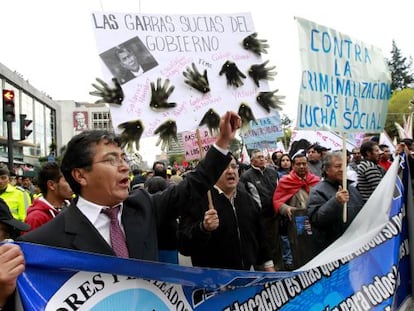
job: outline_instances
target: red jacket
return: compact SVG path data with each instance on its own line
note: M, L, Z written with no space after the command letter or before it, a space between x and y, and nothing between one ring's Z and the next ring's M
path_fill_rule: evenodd
M379 160L378 165L385 169L386 172L390 167L392 165L392 161L390 160Z
M39 227L52 219L60 212L52 206L47 200L42 197L34 200L32 204L28 209L27 214L25 221L27 223L31 226L31 231Z
M304 179L298 176L295 171L291 170L289 173L281 178L274 192L273 197L273 206L276 214L279 214L281 206L285 203L291 198L303 187L308 194L310 191L310 187L314 186L320 182L320 177L308 172Z

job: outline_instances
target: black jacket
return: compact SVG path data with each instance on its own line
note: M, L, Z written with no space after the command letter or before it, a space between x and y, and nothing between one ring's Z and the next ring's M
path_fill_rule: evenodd
M272 168L266 167L263 171L257 168L251 167L240 176L240 181L244 183L249 182L253 184L256 188L260 196L263 216L268 217L272 217L275 215L273 205L273 195L275 190L278 183L278 174L276 170Z
M349 202L347 204L347 220L344 224L342 215L343 211L343 205L336 200L336 193L340 185L339 183L329 181L325 179L311 189L308 201L308 215L312 228L313 236L315 240L318 254L319 253L342 235L363 206L363 199L359 192L355 187L348 184L347 189L350 196Z
M244 184L239 183L236 196L234 199L234 210L230 201L224 194L220 194L217 189L212 188L211 192L214 206L217 211L219 219L219 227L210 233L202 229L201 224L204 218L204 214L208 207L208 201L206 191L200 191L192 195L179 221L179 249L182 254L191 256L193 266L229 269L248 270L251 266L262 264L266 261L272 259L264 244L264 238L262 220L260 216L260 209L257 203L249 194L245 188Z

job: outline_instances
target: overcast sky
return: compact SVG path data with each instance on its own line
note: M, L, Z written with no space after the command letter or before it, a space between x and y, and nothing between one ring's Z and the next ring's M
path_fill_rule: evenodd
M256 30L261 38L267 39L270 46L268 55L264 55L262 59L269 59L271 64L276 66L278 74L274 82L269 83L271 89L279 89L279 94L286 96L284 110L292 119L296 118L296 113L300 74L300 61L298 47L298 31L294 17L298 16L339 31L382 49L385 57L389 57L393 38L404 55L408 57L414 55L414 29L412 25L412 4L410 0L377 2L356 0L339 1L317 0L284 1L281 6L279 1L241 0L209 0L205 1L185 0L170 1L166 0L73 0L69 1L51 0L14 0L0 2L0 23L1 35L0 62L12 70L16 70L36 88L43 91L57 100L93 101L97 99L88 94L96 77L102 76L91 20L91 12L100 11L132 13L177 14L203 14L248 12L252 14Z

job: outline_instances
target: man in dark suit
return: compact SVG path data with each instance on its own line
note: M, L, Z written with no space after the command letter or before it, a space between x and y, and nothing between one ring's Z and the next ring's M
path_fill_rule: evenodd
M148 193L143 190L134 191L129 197L129 168L125 160L125 155L120 146L119 138L113 134L105 131L85 131L73 137L69 143L61 164L61 170L72 189L78 197L71 206L48 223L24 236L19 240L46 245L109 255L116 255L111 245L110 221L101 211L120 207L118 214L118 222L125 235L128 257L149 260L158 260L157 231L157 225L167 217L177 217L179 213L179 207L188 197L192 187L199 187L207 191L218 179L231 160L228 150L229 145L241 123L240 117L234 112L227 112L222 118L220 124L220 133L213 148L210 149L195 171L187 175L186 182L156 195L150 200ZM4 250L10 253L4 265L10 264L13 258L18 258L18 266L21 270L21 250L14 248L11 254L9 249L3 249L4 244L0 249L0 258ZM0 272L0 290L5 281L8 285L13 281L8 277L1 278ZM0 296L0 308L7 302ZM10 296L11 285L7 287ZM0 271L3 266L0 260Z

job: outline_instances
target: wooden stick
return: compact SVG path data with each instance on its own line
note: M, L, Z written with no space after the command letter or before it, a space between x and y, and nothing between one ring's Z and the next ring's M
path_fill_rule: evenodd
M212 209L214 209L215 208L213 202L211 194L211 190L208 190L207 194L208 198L208 202L209 210Z
M343 158L342 168L343 172L342 185L343 190L347 190L347 158L346 139L346 133L343 132L342 135L342 160ZM346 223L347 221L347 203L344 203L343 208L343 223Z
M200 160L204 157L203 153L203 149L200 133L199 129L197 127L196 132L196 134L198 146L199 148Z

